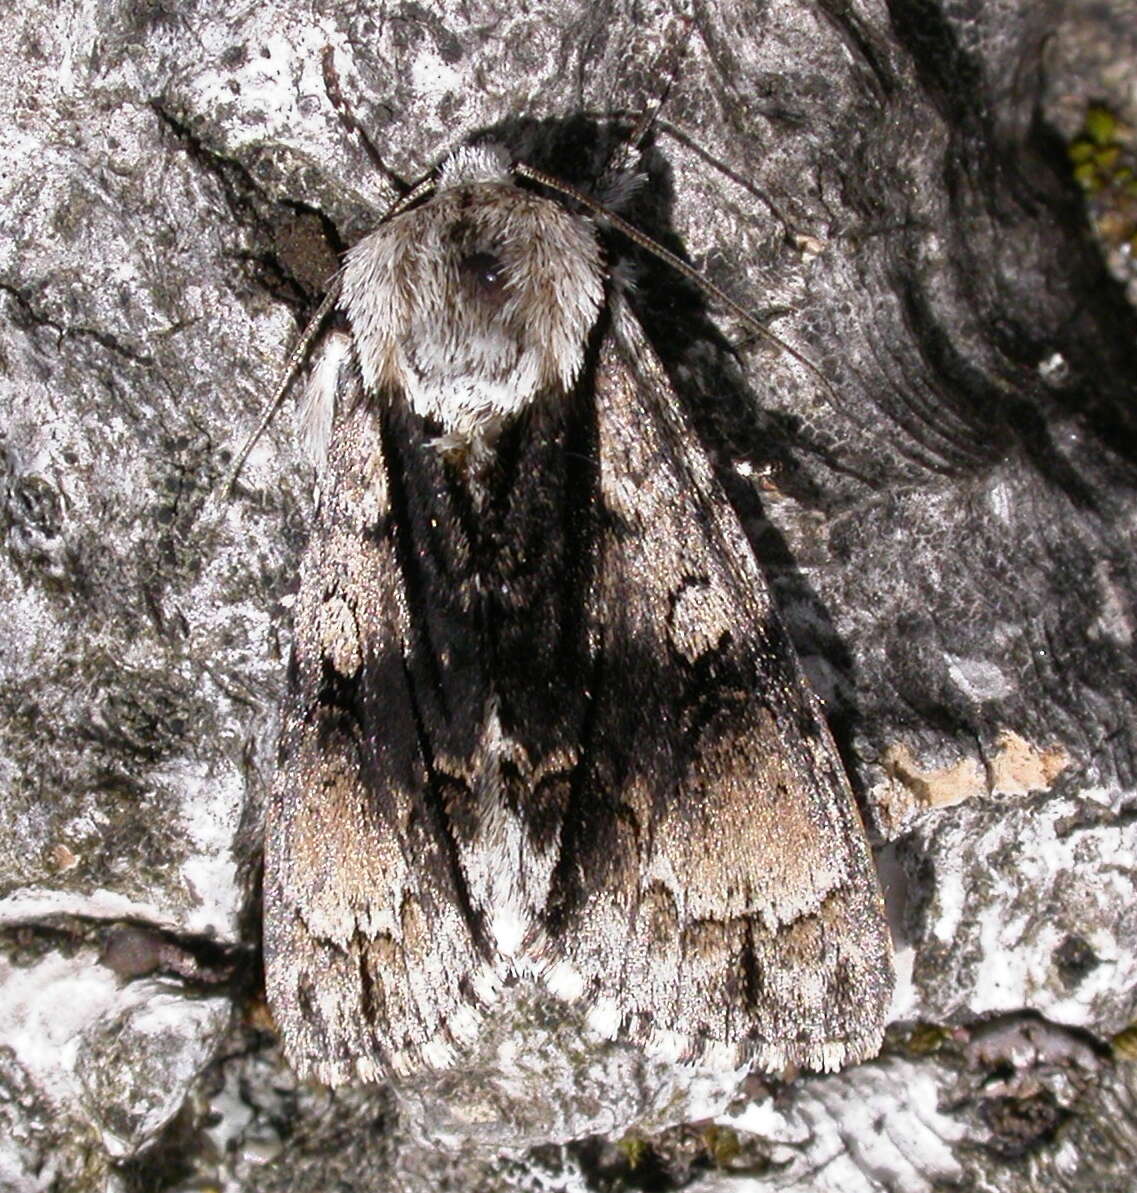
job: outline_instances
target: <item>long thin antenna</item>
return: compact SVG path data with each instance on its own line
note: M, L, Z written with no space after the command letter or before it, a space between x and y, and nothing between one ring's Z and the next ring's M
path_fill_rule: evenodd
M836 400L837 395L823 373L802 354L765 327L759 320L714 283L702 275L691 265L601 203L567 183L523 163L515 163L511 168L513 173L571 198L593 213L609 223L631 241L664 262L736 315L758 334L777 345L815 376Z
M327 45L322 54L321 63L325 92L333 106L340 122L348 133L355 136L377 172L385 178L400 195L405 195L412 187L388 166L364 127L359 122L344 98L338 72L335 65L335 53L332 45Z
M664 79L663 87L656 87L653 95L637 114L636 121L624 143L624 160L619 168L630 169L630 155L641 152L643 144L663 109L679 75L679 71L687 51L687 43L694 28L694 21L690 13L672 13L663 41L663 49L656 55L649 71L650 79Z
M652 96L637 113L629 135L620 144L618 161L615 154L606 167L606 172L617 175L632 171L633 156L643 151L643 144L654 125L677 79L694 23L690 15L673 13L670 17L663 37L664 47L656 56L649 70L649 78L665 80L661 87L656 87Z
M228 472L220 490L221 498L229 497L241 469L250 452L277 412L328 315L339 299L341 286L341 275L337 274L330 283L328 291L291 352L278 385L254 429L245 441ZM398 199L384 214L379 225L402 212L436 189L436 180L433 175L423 179Z
M282 403L289 389L324 321L338 300L340 291L340 275L333 279L328 291L289 356L284 373L271 399L252 433L248 436L230 468L220 491L221 498L228 498L239 473L250 452L267 427Z
M433 173L410 186L387 166L365 130L353 116L343 96L332 47L328 46L322 57L322 69L326 93L345 129L356 135L374 166L400 194L384 213L376 226L403 212L436 188L436 177ZM306 357L325 320L340 297L341 277L337 274L330 284L327 292L289 356L285 370L272 397L251 434L246 439L229 470L219 492L223 499L228 498L247 457L277 412Z

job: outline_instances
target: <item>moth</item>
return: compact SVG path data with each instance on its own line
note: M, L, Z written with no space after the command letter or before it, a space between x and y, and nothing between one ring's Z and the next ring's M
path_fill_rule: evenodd
M877 1052L892 983L890 943L869 848L842 765L750 546L679 397L629 306L612 225L586 198L484 142L460 148L349 254L321 316L334 306L343 328L326 333L308 385L308 431L323 455L319 505L302 565L277 774L266 813L264 943L267 994L294 1069L328 1083L397 1079L456 1066L504 989L524 981L585 1012L590 1030L680 1062L832 1069Z

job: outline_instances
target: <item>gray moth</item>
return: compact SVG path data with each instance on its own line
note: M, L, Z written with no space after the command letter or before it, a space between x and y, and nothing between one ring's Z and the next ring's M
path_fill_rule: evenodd
M748 541L679 398L631 309L601 221L527 176L496 143L463 146L349 253L330 300L341 326L324 334L308 383L306 428L321 460L319 504L301 571L278 769L266 814L264 941L267 994L293 1068L330 1084L412 1077L462 1064L503 990L524 982L583 1012L589 1031L680 1063L833 1069L877 1052L892 985L891 947L873 863L848 781Z

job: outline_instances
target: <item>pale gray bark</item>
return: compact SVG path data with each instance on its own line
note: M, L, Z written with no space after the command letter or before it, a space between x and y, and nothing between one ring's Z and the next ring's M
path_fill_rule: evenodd
M689 43L657 128L641 216L826 374L830 386L649 267L639 281L641 315L721 462L793 635L823 697L880 848L902 968L896 1031L881 1060L838 1076L792 1081L773 1102L759 1081L733 1117L742 1152L693 1186L726 1190L1130 1189L1134 1073L1107 1044L1136 1017L1134 568L1137 319L1124 294L1125 249L1094 241L1063 150L1095 101L1137 126L1137 10L1132 3L696 1ZM191 1188L196 1178L234 1189L602 1189L635 1150L597 1141L498 1164L437 1155L405 1140L382 1093L339 1097L291 1088L284 1063L246 1018L256 984L256 822L272 760L297 556L310 510L310 479L285 414L247 464L236 499L212 514L203 501L253 420L319 287L392 193L337 121L320 70L330 46L349 102L395 174L414 178L465 135L493 125L570 180L589 171L595 127L569 118L637 109L658 87L662 11L633 3L246 4L22 3L10 18L4 53L0 364L4 450L0 754L0 1187L14 1189ZM706 1133L674 1131L640 1159L676 1181L715 1151Z

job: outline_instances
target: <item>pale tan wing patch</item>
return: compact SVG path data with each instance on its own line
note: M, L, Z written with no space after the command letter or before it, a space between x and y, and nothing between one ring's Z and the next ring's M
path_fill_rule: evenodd
M795 1063L826 1069L876 1050L891 985L890 948L877 881L854 801L814 696L809 692L741 527L651 348L622 304L616 304L596 377L601 496L609 515L593 607L601 661L574 820L587 826L565 838L576 868L562 872L562 892L554 916L577 981L598 1006L597 1020L683 1057L753 1058L769 1069Z
M403 659L407 618L394 550L384 528L389 511L379 418L358 400L338 424L325 475L326 490L308 551L295 613L295 649L282 738L282 758L267 814L265 876L266 989L295 1070L334 1084L447 1065L454 1041L472 1037L479 1017L474 992L488 993L494 982L476 948L451 876L445 833L437 830Z

